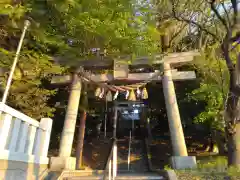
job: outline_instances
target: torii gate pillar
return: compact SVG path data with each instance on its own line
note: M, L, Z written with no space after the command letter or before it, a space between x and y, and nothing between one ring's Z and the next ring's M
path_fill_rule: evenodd
M73 76L71 84L71 88L68 102L67 111L65 117L64 125L62 133L60 145L60 149L59 156L64 157L70 157L71 155L73 141L76 123L78 112L79 103L81 94L81 90L82 86L81 81L78 76L77 74L73 74Z
M72 76L70 93L68 103L67 110L65 118L64 125L61 137L60 148L59 156L57 157L52 157L51 159L50 166L51 170L56 170L56 171L65 169L66 170L75 170L76 164L76 159L75 157L71 157L72 147L73 142L76 123L81 93L82 85L80 78L79 79L78 75L76 71Z
M166 108L167 112L169 128L171 137L171 141L173 150L173 155L170 160L173 167L173 168L178 169L191 168L195 166L196 165L196 161L195 157L188 156L185 140L181 122L180 115L177 102L175 90L173 81L172 76L171 68L169 63L163 63L163 70L164 72L162 82L165 101Z

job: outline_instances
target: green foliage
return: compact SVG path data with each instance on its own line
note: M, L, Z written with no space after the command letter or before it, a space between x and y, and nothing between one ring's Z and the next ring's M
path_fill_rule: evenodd
M10 0L1 0L0 5L0 14L3 15L8 15L9 19L13 20L12 21L12 22L16 20L19 20L25 13L28 9L28 8L20 4L14 5L12 5L12 1Z
M197 163L197 168L195 169L177 170L176 173L179 179L184 179L188 180L193 179L199 180L212 179L224 180L227 176L232 178L230 179L238 179L239 175L239 169L232 167L228 167L227 164L227 158L225 157L213 157L215 156L208 158L205 160L198 160Z
M204 123L208 125L213 128L215 128L219 130L223 130L223 117L224 103L226 99L225 95L227 94L228 88L228 75L225 63L221 58L216 56L214 50L215 52L216 46L208 47L201 55L201 60L197 59L194 62L198 72L198 76L200 80L200 87L192 91L189 95L189 99L198 102L205 102L205 111L201 112L198 116L195 117L194 121L197 123Z
M43 18L42 24L40 24L41 31L46 35L43 39L38 39L45 41L51 37L52 42L47 42L55 45L59 44L63 44L64 50L60 52L62 55L66 55L66 57L73 59L83 56L90 55L90 49L98 47L107 50L108 54L132 54L130 53L143 54L149 53L157 49L152 33L158 33L151 28L151 24L143 25L145 24L142 18L135 16L134 1L133 4L128 1L98 1L94 0L88 1L47 1L46 3L36 2L30 5L32 9L32 15L34 19ZM66 45L66 41L71 39L73 43L70 47ZM137 27L142 27L147 26L144 31ZM65 53L70 51L72 53Z
M7 101L9 105L38 120L43 117L49 117L53 116L54 108L50 107L48 103L48 99L55 94L55 90L47 90L44 86L43 82L48 80L51 74L58 74L63 70L58 66L53 64L51 56L48 55L46 49L32 48L32 46L42 46L29 36L29 32L27 32L20 55L18 63L14 74L9 96ZM20 4L12 4L11 1L5 1L0 3L0 13L2 18L0 20L2 25L0 28L0 44L2 48L0 48L0 67L3 73L0 80L2 81L1 87L3 92L6 82L10 68L11 67L23 25L23 20L22 20L26 13L30 10L28 6Z
M234 23L234 16L238 16L234 11L234 1L221 2L217 1L202 1L184 0L180 1L174 0L169 1L163 0L158 0L157 5L160 10L158 15L160 19L164 19L168 26L169 25L168 29L175 26L170 24L175 21L180 24L182 23L187 26L188 33L177 38L183 39L177 44L178 49L183 50L198 49L202 51L202 56L196 62L196 68L199 73L198 76L201 82L200 87L191 93L190 98L198 103L200 101L206 104L205 110L195 118L195 122L200 123L205 123L211 127L214 128L223 130L223 113L228 92L229 86L229 73L226 67L227 60L226 53L224 58L223 53L220 43L221 45L227 34L230 37L235 36L239 29L235 30L232 28ZM239 54L239 46L235 50L230 52L230 48L224 50L230 55L230 60L234 65ZM230 41L226 40L224 42L232 46Z
M55 94L55 90L48 90L43 87L43 80L46 80L51 77L48 75L58 73L62 71L60 67L55 65L51 63L51 58L45 54L40 54L34 51L24 49L26 50L22 51L17 67L15 71L11 88L10 92L9 101L8 101L11 106L16 108L20 110L28 115L37 119L39 119L44 116L51 117L53 112L54 112L54 108L48 107L50 106L47 104L49 97ZM1 56L4 57L0 61L0 67L10 67L13 57L12 52L3 51L5 54ZM1 78L1 80L5 86L7 77L5 73L5 77Z
M151 11L147 11L149 4L137 4L137 1L129 1L105 0L101 1L93 0L86 1L76 0L35 1L31 0L20 1L13 3L9 0L5 0L0 2L0 40L0 68L4 68L4 73L1 79L3 87L6 85L7 73L11 66L23 26L23 21L26 16L30 17L31 21L31 25L26 35L18 64L15 72L8 102L12 106L37 119L46 116L51 116L55 109L48 104L48 99L55 94L55 90L48 90L45 85L52 75L62 73L64 69L75 64L78 60L92 56L91 48L100 48L102 52L105 49L108 55L130 54L134 56L151 54L157 50L158 32L154 29L155 23L149 20L152 16ZM59 56L66 60L63 68L54 64L54 57ZM136 16L135 12L141 10L142 16ZM87 107L83 104L83 108Z
M189 95L189 100L193 100L197 102L205 102L205 110L198 115L194 118L195 123L203 123L207 125L212 128L220 130L224 130L224 123L223 114L225 106L226 96L228 92L229 82L229 76L228 71L226 67L225 60L218 55L219 48L220 48L218 44L214 44L216 45L209 46L202 51L201 57L196 59L194 63L196 67L200 81L200 87L192 91ZM232 57L233 56L234 63L236 60L235 56L233 51Z

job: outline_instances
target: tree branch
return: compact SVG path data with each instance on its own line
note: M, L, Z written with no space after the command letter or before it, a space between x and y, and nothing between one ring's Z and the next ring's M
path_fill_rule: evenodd
M224 3L222 2L221 4L225 12L227 19L227 20L229 24L230 27L231 21L229 15L229 14Z
M171 0L172 4L172 12L173 16L176 20L185 22L191 24L195 25L196 26L202 31L207 32L205 33L209 34L215 39L219 41L221 40L217 37L217 35L211 32L205 28L201 26L201 25L194 21L189 19L183 18L182 16L179 18L176 13L175 5L173 0Z
M237 22L238 20L238 4L237 0L231 0L232 6L234 11L233 22L233 26L239 23Z
M184 31L187 25L188 24L184 24L184 26L175 34L173 36L170 40L169 45L171 45L176 38Z
M227 32L229 32L229 30L230 30L228 25L225 19L220 15L215 6L216 5L214 5L216 0L212 0L210 3L211 9L215 14L220 21L221 21L225 28L226 28Z

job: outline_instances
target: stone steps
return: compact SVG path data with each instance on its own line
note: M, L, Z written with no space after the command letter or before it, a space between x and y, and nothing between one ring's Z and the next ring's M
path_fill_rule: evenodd
M64 180L102 180L103 178L103 176L79 176L77 177L72 177L64 178Z
M166 176L166 173L164 172L146 172L122 171L118 171L118 174L115 180L168 180L166 179L176 180L176 178L167 178L170 176ZM98 171L94 170L90 171L79 170L77 171L66 171L62 172L61 176L56 179L59 180L91 180L89 179L96 180L103 180L104 171ZM108 176L107 179L105 180L108 180Z
M167 180L164 177L160 176L153 176L145 175L147 176L142 175L138 176L140 175L119 175L114 179L117 180ZM103 176L80 176L76 177L70 177L63 180L91 180L89 179L94 180L102 180L103 178Z
M133 172L119 171L117 177L116 176L115 180L167 180L164 177L156 173L149 172L143 173ZM66 176L64 176L63 180L91 180L89 179L96 180L103 180L103 175L102 173L101 175L99 171L98 173L100 174L87 174L88 173L77 174ZM108 180L108 177L107 178Z
M140 172L145 172L149 171L149 167L148 167L146 154L143 147L144 145L142 140L138 140L134 139L136 140L132 140L131 149L131 156L130 169L131 171ZM128 169L128 163L129 141L126 139L119 139L118 142L118 170L122 171Z

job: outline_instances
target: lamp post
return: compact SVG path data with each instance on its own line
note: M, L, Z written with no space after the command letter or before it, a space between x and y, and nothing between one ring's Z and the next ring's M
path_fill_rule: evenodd
M12 67L11 66L11 70L8 78L7 83L2 99L2 103L5 104L6 102L9 91L11 84L13 76L16 66L19 56L23 41L27 30L30 25L30 21L28 20L27 19L24 23L24 26L22 34L19 42L15 56Z

